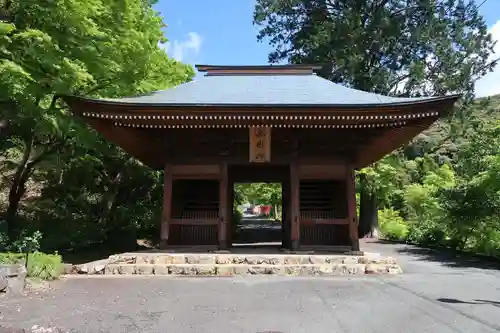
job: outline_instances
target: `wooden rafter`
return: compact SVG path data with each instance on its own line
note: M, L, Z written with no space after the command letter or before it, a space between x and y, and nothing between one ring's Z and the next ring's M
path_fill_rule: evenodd
M433 119L429 118L424 120L426 121L415 122L407 126L389 129L384 133L371 141L363 147L359 148L356 153L355 163L355 167L359 169L369 165L380 159L384 156L410 142L413 138L431 125L437 118Z

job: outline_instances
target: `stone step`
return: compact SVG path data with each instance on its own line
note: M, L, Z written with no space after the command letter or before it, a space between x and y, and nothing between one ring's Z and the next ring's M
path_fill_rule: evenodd
M290 254L280 255L225 254L152 253L127 253L111 256L107 259L80 265L70 265L64 270L68 274L96 274L119 275L169 275L192 276L198 275L207 276L258 275L310 276L321 275L353 275L376 274L401 274L401 269L392 258L384 258L379 255L373 254L360 256L348 255L294 255Z
M401 268L395 264L362 264L355 263L351 264L289 264L281 265L259 264L149 264L109 264L104 267L99 267L88 274L123 275L161 275L184 276L223 276L246 275L269 275L292 276L333 276L354 275L377 274L401 274Z
M321 255L247 255L225 254L123 254L119 255L110 256L108 260L108 264L213 264L211 265L238 264L260 265L264 264L273 265L321 264L366 264L370 263L379 264L396 264L395 260L391 258L383 258L378 255L363 256Z

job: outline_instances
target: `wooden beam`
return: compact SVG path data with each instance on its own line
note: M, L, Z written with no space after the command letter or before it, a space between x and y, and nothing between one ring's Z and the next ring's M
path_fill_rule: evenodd
M386 130L384 133L372 140L366 145L358 149L356 156L355 168L359 169L367 166L377 161L386 155L410 142L413 138L430 126L438 118L428 118L419 122L415 122L409 126L397 127Z
M300 220L301 225L346 225L350 224L350 220L341 218L325 219L313 219L301 218L301 222Z
M173 218L169 220L169 224L170 226L175 225L180 225L199 226L203 226L218 225L218 220L210 220L202 219L204 220L192 219Z
M257 165L249 163L248 159L248 155L239 155L219 156L197 155L195 152L189 155L185 154L181 156L168 156L168 164L190 165L213 164L219 164L224 162L233 165L253 165L257 168ZM300 156L296 157L298 163L306 165L322 165L324 166L331 165L347 158L346 156L326 155L319 155L317 156ZM269 165L287 165L295 159L290 155L278 155L276 154L271 157L273 158Z
M228 213L229 209L229 191L228 168L227 163L222 163L220 166L219 194L219 220L218 231L219 249L223 250L227 249L227 230L229 215Z
M172 217L171 211L172 201L172 168L170 164L166 164L164 170L164 186L163 193L164 191L163 204L163 211L162 216L161 227L160 248L165 248L168 244L170 224L170 221Z
M151 138L138 130L114 126L109 120L86 119L84 120L107 140L118 146L137 159L149 166L154 167L155 156L158 156L158 151L155 150L155 146L152 142Z
M347 169L346 176L346 191L348 210L349 231L352 250L355 251L360 251L359 245L358 222L357 218L356 205L356 196L355 177L354 166L349 165Z

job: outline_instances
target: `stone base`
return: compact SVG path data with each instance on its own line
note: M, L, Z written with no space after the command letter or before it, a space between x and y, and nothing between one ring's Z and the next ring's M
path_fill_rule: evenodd
M106 263L101 261L75 266L70 272L82 274L129 275L161 275L184 276L219 276L252 275L310 276L326 276L380 274L399 274L403 272L393 258L384 258L374 255L361 256L339 255L278 254L274 255L244 255L216 253L197 254L163 253L136 253L110 256Z
M20 264L0 264L0 292L6 292L15 294L19 294L23 292L25 287L25 282L27 271L24 265Z

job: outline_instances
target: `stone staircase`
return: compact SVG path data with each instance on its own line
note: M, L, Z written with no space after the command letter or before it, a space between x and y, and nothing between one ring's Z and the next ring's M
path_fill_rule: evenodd
M403 272L393 258L383 258L378 255L334 255L302 254L257 255L253 254L228 254L208 253L204 254L158 253L127 253L111 256L107 259L80 265L68 267L65 273L70 274L132 275L207 276L263 275L298 276L359 276L369 274L399 274Z

